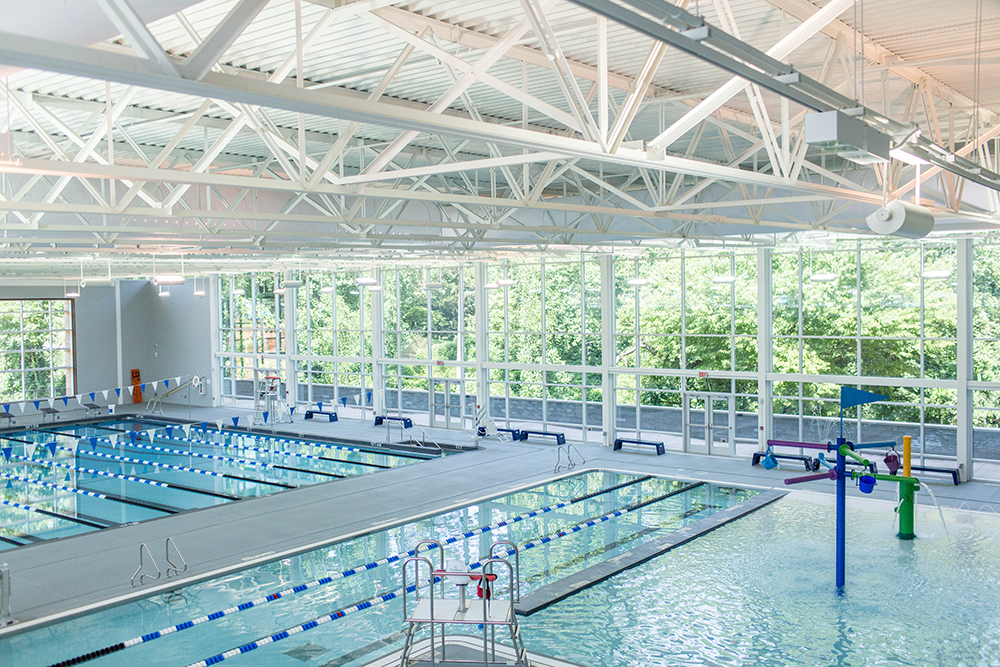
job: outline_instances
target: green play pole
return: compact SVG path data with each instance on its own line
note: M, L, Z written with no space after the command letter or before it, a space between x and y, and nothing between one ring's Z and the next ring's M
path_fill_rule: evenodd
M917 478L894 475L874 474L875 480L895 482L899 484L899 497L901 502L898 509L899 519L899 531L897 535L900 539L907 540L915 539L914 525L915 511L915 494L919 487L920 482ZM852 471L851 476L853 480L863 475L868 474L862 471Z

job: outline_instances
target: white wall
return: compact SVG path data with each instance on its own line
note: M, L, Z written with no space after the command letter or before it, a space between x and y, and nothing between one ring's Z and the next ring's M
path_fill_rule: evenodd
M212 367L212 299L208 295L197 297L193 295L193 280L188 280L186 284L170 286L170 298L159 297L157 288L148 282L142 293L150 312L150 323L147 371L143 369L143 377L152 380L181 376L202 375L211 383L213 378ZM195 406L212 406L212 387L210 383L202 396L198 390L191 391L191 404ZM186 405L188 401L186 389L170 397L165 401Z

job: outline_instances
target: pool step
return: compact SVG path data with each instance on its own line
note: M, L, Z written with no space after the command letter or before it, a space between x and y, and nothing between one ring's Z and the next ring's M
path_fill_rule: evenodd
M497 641L495 660L483 661L483 636L469 635L448 635L445 644L445 660L441 659L440 638L435 643L437 650L434 665L469 664L481 665L485 667L508 667L516 661L515 649ZM412 655L407 667L431 667L430 639L424 639L414 644ZM527 656L532 667L582 667L580 664L533 652L529 650ZM399 667L403 650L398 650L369 663L362 667Z
M714 513L701 520L640 545L622 554L589 567L549 585L522 596L520 602L515 605L515 613L524 616L530 615L578 592L603 581L623 571L641 564L771 503L786 495L788 491L773 489L761 493L743 502Z

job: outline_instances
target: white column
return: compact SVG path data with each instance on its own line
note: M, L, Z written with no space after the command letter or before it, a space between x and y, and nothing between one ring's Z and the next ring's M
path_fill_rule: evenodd
M122 324L121 299L121 278L115 281L115 305L116 327L117 378L117 386L129 386L131 382L126 383L124 380L123 357Z
M285 290L284 299L284 320L285 352L284 357L286 394L285 399L290 408L298 403L297 382L297 372L296 363L293 357L297 354L297 288L288 286Z
M221 299L220 276L216 274L208 277L209 282L207 290L209 301L209 324L212 333L210 346L211 352L211 371L206 380L209 386L206 391L211 398L211 406L216 407L222 404L222 381L220 353Z
M616 400L614 388L615 377L611 372L615 358L615 288L614 255L609 254L600 256L601 296L602 319L601 323L602 341L602 363L601 367L602 381L603 432L605 446L611 446L616 438Z
M487 282L486 262L477 261L474 266L475 338L475 374L477 390L477 408L488 407L489 397L489 379L487 370L484 366L488 359L488 323L487 302L485 286Z
M758 381L758 424L759 446L762 451L766 446L766 440L772 438L773 434L772 414L773 410L772 388L774 383L769 379L772 368L773 355L772 340L773 327L772 316L772 252L770 248L757 248L757 345L758 367L757 371Z
M972 347L973 327L972 304L973 304L972 283L973 278L972 265L973 259L971 238L957 240L956 252L957 256L957 441L957 461L961 468L961 481L968 481L973 478L973 426L972 391L968 386L973 379L973 351Z
M384 307L383 290L372 292L372 335L373 375L372 404L375 415L385 415L385 389L384 364L381 360L385 357L384 346ZM382 285L382 268L377 268L374 273L379 285Z

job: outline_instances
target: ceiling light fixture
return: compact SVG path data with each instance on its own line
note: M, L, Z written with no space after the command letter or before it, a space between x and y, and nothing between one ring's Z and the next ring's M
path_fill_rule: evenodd
M809 279L813 282L823 283L836 281L838 277L837 274L828 272L818 272L811 275Z
M443 288L443 282L427 282L424 286L427 291L434 291Z
M64 280L64 298L75 298L80 296L79 289L75 286L68 287Z
M945 279L949 278L952 274L951 270L928 270L921 273L921 277L926 280L934 280Z
M239 296L241 297L245 295L245 290L241 288L237 288L232 290L232 295L235 296Z
M283 295L287 292L286 291L284 287L280 287L282 288L277 288L273 290L273 293L277 295Z
M184 276L179 274L162 274L154 276L154 283L158 285L177 285L184 284L185 280Z
M641 287L647 285L649 281L647 279L639 277L635 277L627 280L627 285L631 287Z
M336 289L332 286L325 286L320 289L321 294L322 293L327 294L333 293Z
M383 286L379 284L375 284L377 285L372 285L368 287L368 291L373 292L380 292L383 290Z
M492 282L488 283L484 286L486 290L495 290L500 288L500 286L498 282Z
M206 278L202 277L202 284L200 290L198 284L198 276L193 277L193 295L198 297L202 297L206 294L205 287L205 279Z
M355 284L359 286L372 285L377 284L378 281L374 278L369 276L361 276L355 279Z
M502 278L496 281L497 285L501 287L507 287L515 285L515 281L509 278Z
M734 275L717 275L712 278L712 282L715 284L731 284L735 282L736 278Z

